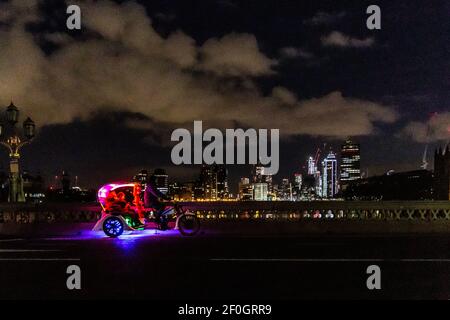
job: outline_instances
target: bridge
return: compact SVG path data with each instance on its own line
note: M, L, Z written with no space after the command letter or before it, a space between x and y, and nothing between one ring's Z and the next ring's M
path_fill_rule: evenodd
M193 202L182 204L201 218L202 230L196 237L184 237L174 230L162 232L150 229L113 239L90 231L100 212L98 204L0 205L0 280L2 287L0 298L116 298L120 296L136 296L158 299L220 299L231 296L237 299L255 299L336 298L371 299L375 298L448 299L450 290L450 259L448 255L450 228L450 202L353 202L333 201L311 202ZM66 289L67 269L68 264L77 264L83 269L83 290L75 292ZM382 270L383 289L377 293L366 288L366 269L371 264L379 265ZM121 279L112 282L106 279Z
M318 201L302 202L280 201L266 202L252 201L244 202L198 202L184 203L184 206L194 212L201 217L219 218L228 219L244 219L248 218L257 219L286 219L290 220L313 219L353 219L398 220L450 220L450 201L344 201Z
M439 220L450 221L450 201L319 201L301 202L279 201L246 201L240 202L234 201L214 202L181 202L183 207L197 214L200 219L241 220L312 220L317 221L325 219L354 220L406 220L429 221ZM97 204L52 203L35 205L29 204L11 204L5 203L0 205L0 223L10 222L19 223L85 222L97 221L102 208Z
M244 234L277 232L278 234L301 233L425 233L450 233L450 201L374 201L370 202L332 201L290 202L281 201L267 202L252 201L244 202L228 201L218 202L185 202L181 204L200 218L205 229L228 233ZM77 204L50 203L41 205L19 204L0 204L0 234L34 234L69 233L78 230L89 230L99 218L101 213L101 207L97 204Z

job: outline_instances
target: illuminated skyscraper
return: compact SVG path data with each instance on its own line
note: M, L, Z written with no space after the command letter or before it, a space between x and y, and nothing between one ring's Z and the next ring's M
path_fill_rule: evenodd
M243 201L248 200L253 200L253 184L250 183L250 179L246 177L242 177L240 180L239 185L239 200Z
M280 196L281 200L292 201L292 186L288 178L286 178L282 179L280 194Z
M201 168L200 176L199 180L204 192L203 197L203 199L210 200L217 200L217 175L214 169L214 165L209 165L203 164Z
M351 140L347 140L341 147L341 155L340 174L340 178L341 186L344 190L347 187L348 183L354 180L357 180L361 178L360 159L360 145L352 142Z
M227 171L225 165L206 165L202 165L199 182L202 187L204 193L203 197L204 199L213 200L223 199L228 197Z
M315 161L312 156L310 156L307 161L308 169L308 175L315 175L315 174L317 170L316 166Z
M217 198L220 199L224 199L228 198L229 193L228 190L228 181L227 176L228 178L228 173L225 165L221 164L219 165L215 165L214 168L217 178Z
M266 194L267 199L264 200L271 200L276 197L273 187L273 179L272 175L269 175L265 174L265 168L259 163L253 166L253 171L252 175L253 175L252 181L253 179L253 184L260 184L262 183L266 185L267 189L267 196ZM254 191L255 189L257 187L254 187Z
M293 199L296 200L300 200L301 191L303 182L303 177L301 173L294 173L294 177L293 194Z
M163 169L157 168L159 169L155 169L153 174L151 178L155 186L161 193L166 194L168 193L168 176L165 170Z
M326 158L322 161L322 197L327 198L333 198L338 191L337 167L337 161L336 156L331 150Z
M322 197L323 195L323 182L321 176L321 172L318 170L317 169L314 175L315 187L315 193L316 197Z
M264 174L264 167L259 164L253 166L253 175L252 182L255 183L259 183L263 182Z
M301 173L294 173L294 179L295 187L299 189L301 189L303 179L302 181L302 177L303 178Z
M253 187L254 200L259 201L267 201L268 199L268 187L267 183L255 183L254 182Z
M143 190L145 189L148 182L149 177L148 172L147 170L143 169L138 174L133 177L133 181L140 183L141 186Z

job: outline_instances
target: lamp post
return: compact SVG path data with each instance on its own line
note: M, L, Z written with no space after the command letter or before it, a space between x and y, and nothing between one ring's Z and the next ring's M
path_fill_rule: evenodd
M12 102L6 109L5 115L3 123L0 123L0 144L6 147L9 151L10 164L9 187L9 191L8 202L24 202L25 200L23 185L23 180L19 170L20 149L32 140L35 134L35 124L29 117L24 121L22 130L18 130L17 125L19 117L19 110Z

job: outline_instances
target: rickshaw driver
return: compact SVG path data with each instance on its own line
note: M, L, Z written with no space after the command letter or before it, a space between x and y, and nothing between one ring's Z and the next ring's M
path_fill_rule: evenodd
M167 220L162 214L166 206L166 202L170 200L170 198L159 191L155 186L153 179L150 179L147 184L144 194L144 208L150 208L154 209L154 213L156 221L158 224L161 230L165 230L168 228L167 224Z

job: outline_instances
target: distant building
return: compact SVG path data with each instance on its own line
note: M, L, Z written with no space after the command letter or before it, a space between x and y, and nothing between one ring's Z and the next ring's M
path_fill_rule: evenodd
M172 201L173 200L177 201L179 200L179 196L181 193L182 187L184 186L180 183L178 182L172 182L174 183L170 183L168 189L168 195Z
M302 185L298 199L304 201L314 200L316 197L316 181L313 175L305 175L302 179Z
M253 166L252 181L254 183L259 183L263 182L264 176L264 167L259 164Z
M163 169L158 168L154 170L154 172L151 177L152 181L155 186L157 190L164 194L168 194L168 175L164 169Z
M437 200L450 200L450 147L448 144L444 151L440 148L435 151L434 162L434 198Z
M278 188L278 186L274 184L272 175L264 175L264 181L267 185L268 191L268 200L273 201L271 200L276 200L277 196Z
M337 194L338 190L337 164L336 156L331 150L322 163L322 198L333 198Z
M59 179L60 187L59 189L57 185L48 188L45 193L46 202L92 202L96 201L97 191L92 189L83 189L78 186L71 187L71 178L67 171L63 171L61 175L55 177L58 182ZM36 199L42 196L35 190L39 190L42 182L39 176L34 177L30 175L25 177L24 182L24 190L28 195L30 201L40 202Z
M70 192L71 182L70 176L68 172L64 170L62 173L60 181L61 183L62 190L65 194L66 193Z
M323 196L323 183L321 173L318 169L313 176L312 176L314 180L314 198L319 198Z
M296 198L299 200L305 201L314 200L322 197L322 184L321 173L317 166L318 153L316 156L316 159L311 156L308 157L306 161L307 166L306 171L304 176L300 174L296 174L293 179L295 179L294 190L299 187Z
M303 177L301 173L294 173L294 186L299 189L301 189Z
M296 200L300 200L302 187L303 181L303 175L300 173L294 173L294 177L293 194L293 198Z
M360 154L360 145L352 142L351 140L347 140L341 147L341 152L340 175L340 184L342 189L346 188L349 182L360 179L361 177Z
M344 198L348 200L428 200L433 198L433 176L431 172L426 170L417 170L413 171L396 173L391 173L380 176L376 176L364 179L356 180L350 182L347 188L343 192Z
M197 194L201 189L203 193L202 197L199 193L197 198L202 198L206 200L216 201L216 200L228 198L228 192L227 171L225 165L206 165L202 165L197 187Z
M31 175L28 171L24 171L22 175L24 192L25 198L27 202L31 202L38 203L45 201L45 193L46 193L44 185L44 180L41 175ZM71 189L70 188L70 179L69 182L64 182L69 185L66 186L67 190ZM66 194L70 191L64 191Z
M268 199L268 187L267 183L254 183L253 186L253 199L256 201L267 201Z
M174 182L176 183L171 183L168 188L168 194L171 199L175 201L193 201L194 199L194 187L195 183L193 182L189 182L181 184L182 183Z
M288 201L292 201L292 186L288 178L284 178L283 180L282 178L281 188L279 191L280 196L278 197L282 200Z
M205 165L202 165L200 174L199 181L203 189L203 195L200 197L206 200L216 200L217 198L217 176L212 165L208 165L204 164Z
M216 173L217 177L217 199L224 199L228 198L229 194L228 185L228 173L225 165L216 165L215 168Z
M315 161L313 157L311 156L310 156L307 161L307 168L308 166L307 174L310 175L314 175L316 173L317 169Z
M244 201L254 200L253 199L253 184L250 183L250 179L245 177L244 177L240 179L240 181L238 187L239 200Z
M141 170L138 174L133 177L133 181L136 182L140 183L143 191L145 189L147 184L149 180L149 176L148 171L144 169L145 170Z
M276 194L274 189L273 180L273 176L271 175L265 174L265 168L259 163L253 166L253 171L252 176L253 184L260 183L265 183L267 186L267 194L268 200L272 200L276 198Z
M250 184L250 179L246 177L241 177L240 180L239 184L241 185L245 185Z

